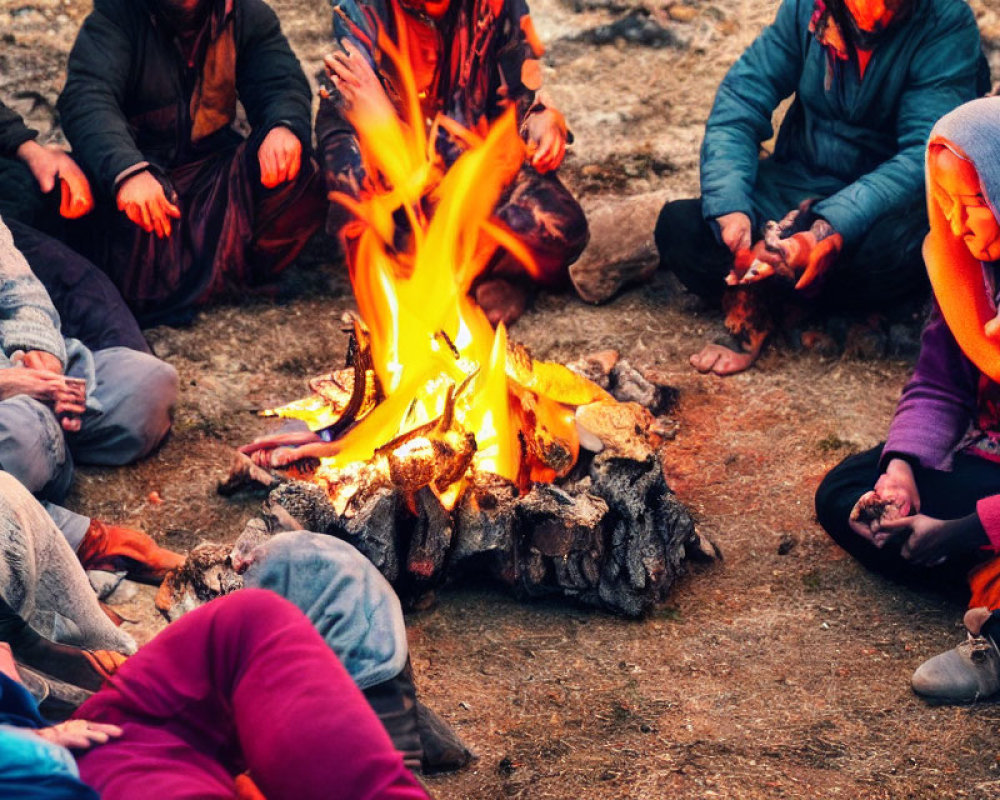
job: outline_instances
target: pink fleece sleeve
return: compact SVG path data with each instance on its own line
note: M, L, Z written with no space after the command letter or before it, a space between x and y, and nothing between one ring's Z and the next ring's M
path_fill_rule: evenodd
M994 551L1000 553L1000 494L981 498L977 503L976 509L982 525Z

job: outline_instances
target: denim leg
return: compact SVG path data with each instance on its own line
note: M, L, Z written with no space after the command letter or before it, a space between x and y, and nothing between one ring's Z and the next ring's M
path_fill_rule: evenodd
M57 502L64 498L69 489L73 474L73 463L67 448L64 433L53 412L44 404L25 395L19 395L0 402L0 468L12 475L33 494Z
M86 413L81 431L67 436L74 457L83 464L123 465L147 455L162 441L171 426L170 412L177 396L178 378L175 368L153 356L123 347L113 347L94 353L97 386L94 394L103 407L103 414Z
M399 601L393 589L372 563L348 543L327 535L297 531L278 534L267 541L259 550L244 577L245 587L268 589L286 598L303 611L360 688L364 689L395 677L403 670L408 656L405 626Z

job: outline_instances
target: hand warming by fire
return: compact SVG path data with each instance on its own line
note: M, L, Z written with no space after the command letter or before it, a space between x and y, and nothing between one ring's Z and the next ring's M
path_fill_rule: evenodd
M290 524L347 538L375 563L407 602L416 602L441 582L468 569L489 575L525 594L560 594L622 614L637 616L663 595L679 573L686 549L699 547L690 516L669 490L658 453L664 429L649 409L664 413L666 393L615 357L594 373L604 384L644 403L619 402L607 389L561 364L538 361L509 338L503 321L494 328L472 289L501 256L516 260L525 274L538 275L539 267L531 241L505 223L497 205L533 155L538 172L557 167L565 148L565 122L555 110L537 107L520 126L514 103L491 123L483 117L471 129L440 113L428 120L411 52L410 17L396 8L391 39L380 25L377 33L384 87L361 47L350 41L326 62L345 117L356 134L363 178L358 191L334 191L330 198L350 212L342 233L358 314L348 316L348 366L311 380L311 396L261 413L293 420L308 429L282 429L242 447L220 492L231 492L247 481L271 486L268 515L295 519ZM363 41L365 35L346 18L341 20Z
M401 103L397 112L361 50L352 43L326 60L335 86L344 96L346 115L357 132L367 181L358 199L342 194L331 197L353 212L345 231L351 277L360 314L353 331L353 367L315 383L315 398L273 412L306 419L315 433L271 437L242 448L260 466L278 468L320 459L310 476L336 495L341 473L367 463L412 493L428 485L450 509L464 490L470 470L496 474L524 488L534 481L549 481L570 472L580 447L573 413L579 406L612 399L604 390L559 364L535 362L523 349L509 342L502 322L495 331L469 292L501 246L530 273L535 269L532 253L493 213L498 199L521 167L526 153L513 106L490 127L473 132L440 115L426 125L408 50L407 18L397 11L397 43L380 31L379 48L391 55L396 78L392 86ZM466 149L449 168L436 148L441 127ZM541 111L538 149L549 163L561 155L558 141L550 142L544 130L551 115Z
M636 775L658 794L747 783L701 761L740 750L740 734L764 733L756 755L795 754L796 731L815 731L792 681L771 679L817 661L790 657L798 636L849 660L829 680L871 672L844 636L867 636L882 670L892 665L883 634L851 620L851 602L818 605L803 592L854 592L846 564L816 571L814 541L791 553L812 518L788 489L810 487L832 450L852 450L817 487L815 521L865 566L937 588L958 580L970 598L967 642L918 668L911 687L934 701L970 703L1000 693L1000 97L986 99L975 4L957 0L779 0L774 20L726 73L700 142L700 197L678 200L674 191L691 180L698 102L675 105L658 69L699 63L677 26L697 21L704 48L753 21L746 11L689 4L608 20L616 4L585 2L544 21L560 38L548 63L524 0L333 0L333 39L320 106L275 10L262 0L97 0L68 56L57 118L71 151L34 143L38 133L0 102L0 372L0 723L0 752L15 770L0 770L0 794L22 797L57 782L77 797L232 796L293 800L428 796L409 772L460 769L475 756L419 699L412 669L436 662L469 718L497 717L483 754L507 755L464 787L469 796L559 787L552 796L587 796L596 769L603 795L637 792ZM727 376L753 367L773 332L793 331L806 348L821 323L868 359L892 353L893 327L915 340L925 263L933 294L916 361L883 444L858 452L893 370L799 367L797 382L684 375L684 403L665 362L704 331L663 284L607 314L571 305L526 328L539 353L572 337L600 348L565 363L538 360L508 334L538 289L563 290L591 235L583 208L558 176L573 138L564 117L541 92L544 71L567 77L585 162L569 166L588 199L597 239L571 276L582 298L596 303L657 268L646 233L665 194L654 234L660 265L724 313L728 339L707 344L688 360L699 372ZM194 465L232 432L229 397L270 398L284 375L343 335L347 359L309 382L309 396L259 412L280 427L237 449L218 494L266 487L267 498L236 540L193 542L201 531L226 521L198 500ZM195 331L166 331L215 298L270 288L311 241L327 247L326 269L346 268L357 310L332 295L291 300L289 309L232 307ZM504 588L519 599L554 598L639 621L629 632L540 606L517 619L493 599L451 602L413 637L423 651L410 658L404 610L429 609L440 589L462 583ZM669 486L674 477L738 554L729 573L672 608L662 604L689 562L722 558ZM131 509L189 551L174 554L142 531L75 513L74 467L90 463L84 506ZM147 601L127 580L161 584L153 603L172 627L141 647L154 626L100 606ZM20 9L3 47L23 47L34 26L65 25L45 9ZM144 470L142 492L104 473L149 456L168 468ZM786 775L767 769L765 790L811 786L814 763ZM616 755L656 750L671 749L651 772ZM43 704L77 717L71 729L45 726ZM35 703L22 687L13 657L34 668ZM865 377L853 398L836 392L840 374ZM439 630L463 636L462 649L434 647ZM727 691L744 666L755 693ZM310 355L284 355L287 330ZM846 692L825 692L824 721ZM87 232L62 224L94 210ZM939 783L950 754L928 760ZM822 736L849 739L854 728L842 723ZM156 455L175 419L178 438ZM734 740L712 751L712 731ZM812 447L819 416L829 434ZM609 104L594 87L617 86ZM670 106L669 121L643 111ZM703 684L715 700L687 696ZM308 19L287 28L316 33Z

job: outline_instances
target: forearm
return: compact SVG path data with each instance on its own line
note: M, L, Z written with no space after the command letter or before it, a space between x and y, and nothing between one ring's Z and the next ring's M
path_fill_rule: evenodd
M106 196L113 197L116 179L146 159L136 144L126 117L125 106L126 89L136 68L132 59L133 39L137 34L124 29L102 13L95 10L85 21L69 56L66 83L57 104L64 132L73 148L74 157Z
M770 116L781 100L794 92L802 71L803 57L800 47L802 21L808 18L798 9L802 0L786 0L779 7L774 23L763 31L732 67L720 85L707 124L701 151L700 181L704 216L713 219L728 213L739 212L752 216L752 195L757 173L759 145L773 134Z
M26 126L19 115L0 101L0 156L7 157L13 157L18 155L18 149L28 142L34 142L38 132Z

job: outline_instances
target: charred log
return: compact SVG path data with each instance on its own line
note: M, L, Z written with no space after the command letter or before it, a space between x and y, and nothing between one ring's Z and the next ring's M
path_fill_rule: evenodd
M450 559L450 567L454 576L461 576L479 572L497 577L505 584L513 586L516 581L514 534L517 521L515 503L518 496L517 486L500 476L490 473L476 473L471 484L457 506L454 543Z

